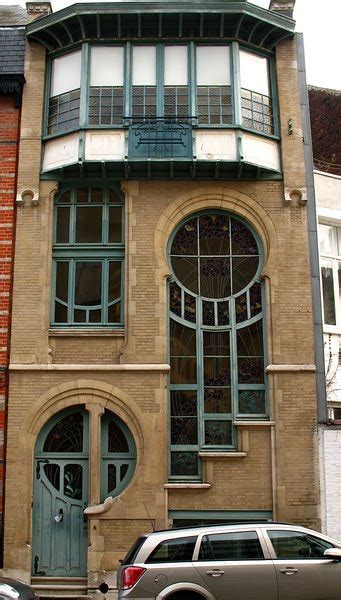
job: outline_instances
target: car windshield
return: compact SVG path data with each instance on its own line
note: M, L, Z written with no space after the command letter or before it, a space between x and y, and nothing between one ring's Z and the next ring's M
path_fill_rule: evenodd
M136 540L130 549L121 563L123 565L128 565L133 564L138 553L143 544L146 539L146 536L142 536Z

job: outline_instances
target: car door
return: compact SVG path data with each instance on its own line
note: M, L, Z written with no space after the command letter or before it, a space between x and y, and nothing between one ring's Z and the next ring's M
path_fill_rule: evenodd
M278 600L325 600L341 600L341 563L324 557L324 550L334 547L332 543L302 530L269 528L263 533L269 537L274 554L274 563L278 582L279 596Z
M198 554L193 563L203 580L206 586L214 595L217 600L277 600L277 581L274 566L263 540L259 538L257 529L237 530L233 531L229 528L228 532L224 531L208 533L201 537Z

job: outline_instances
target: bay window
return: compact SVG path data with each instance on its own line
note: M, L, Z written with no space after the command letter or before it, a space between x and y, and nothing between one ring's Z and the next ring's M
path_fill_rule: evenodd
M118 45L83 44L82 49L54 58L51 63L46 135L58 134L81 127L122 127L147 122L146 119L189 120L189 124L200 127L240 127L268 135L279 135L276 129L272 83L270 68L271 56L259 54L241 47L235 42L230 44L160 43L150 44L131 43Z

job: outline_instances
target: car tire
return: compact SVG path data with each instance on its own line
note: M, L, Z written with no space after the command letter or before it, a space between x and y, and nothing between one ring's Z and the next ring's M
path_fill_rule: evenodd
M181 591L174 593L165 599L168 600L205 600L205 599L202 595L195 592L185 591Z

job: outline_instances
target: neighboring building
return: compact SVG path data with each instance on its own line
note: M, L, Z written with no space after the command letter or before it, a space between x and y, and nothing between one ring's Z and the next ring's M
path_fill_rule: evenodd
M301 35L294 35L293 0L272 1L268 11L244 1L121 2L72 5L52 15L48 3L27 3L29 23L20 147L7 455L5 542L5 571L30 580L44 593L64 584L64 595L93 589L104 579L114 587L117 562L143 530L201 521L280 519L320 527L317 421L326 422L322 345L320 329L314 327L321 301L313 261L310 275L309 249L316 248L315 209L308 176L312 171L305 131L308 116Z
M26 39L25 31L26 17L26 11L18 6L1 7L0 14L0 566L2 562L2 535L5 458L5 429L7 417L9 351L10 347L10 321L13 268L15 218L15 207L17 168L19 149L19 142L22 92L24 81L24 55Z
M340 354L341 330L341 197L341 155L340 140L341 118L341 91L310 87L309 92L315 172L314 177L317 209L319 225L319 243L323 307L326 384L329 420L327 425L321 427L320 434L321 438L322 524L324 531L337 538L341 538L341 475L339 466L341 451L341 377Z

